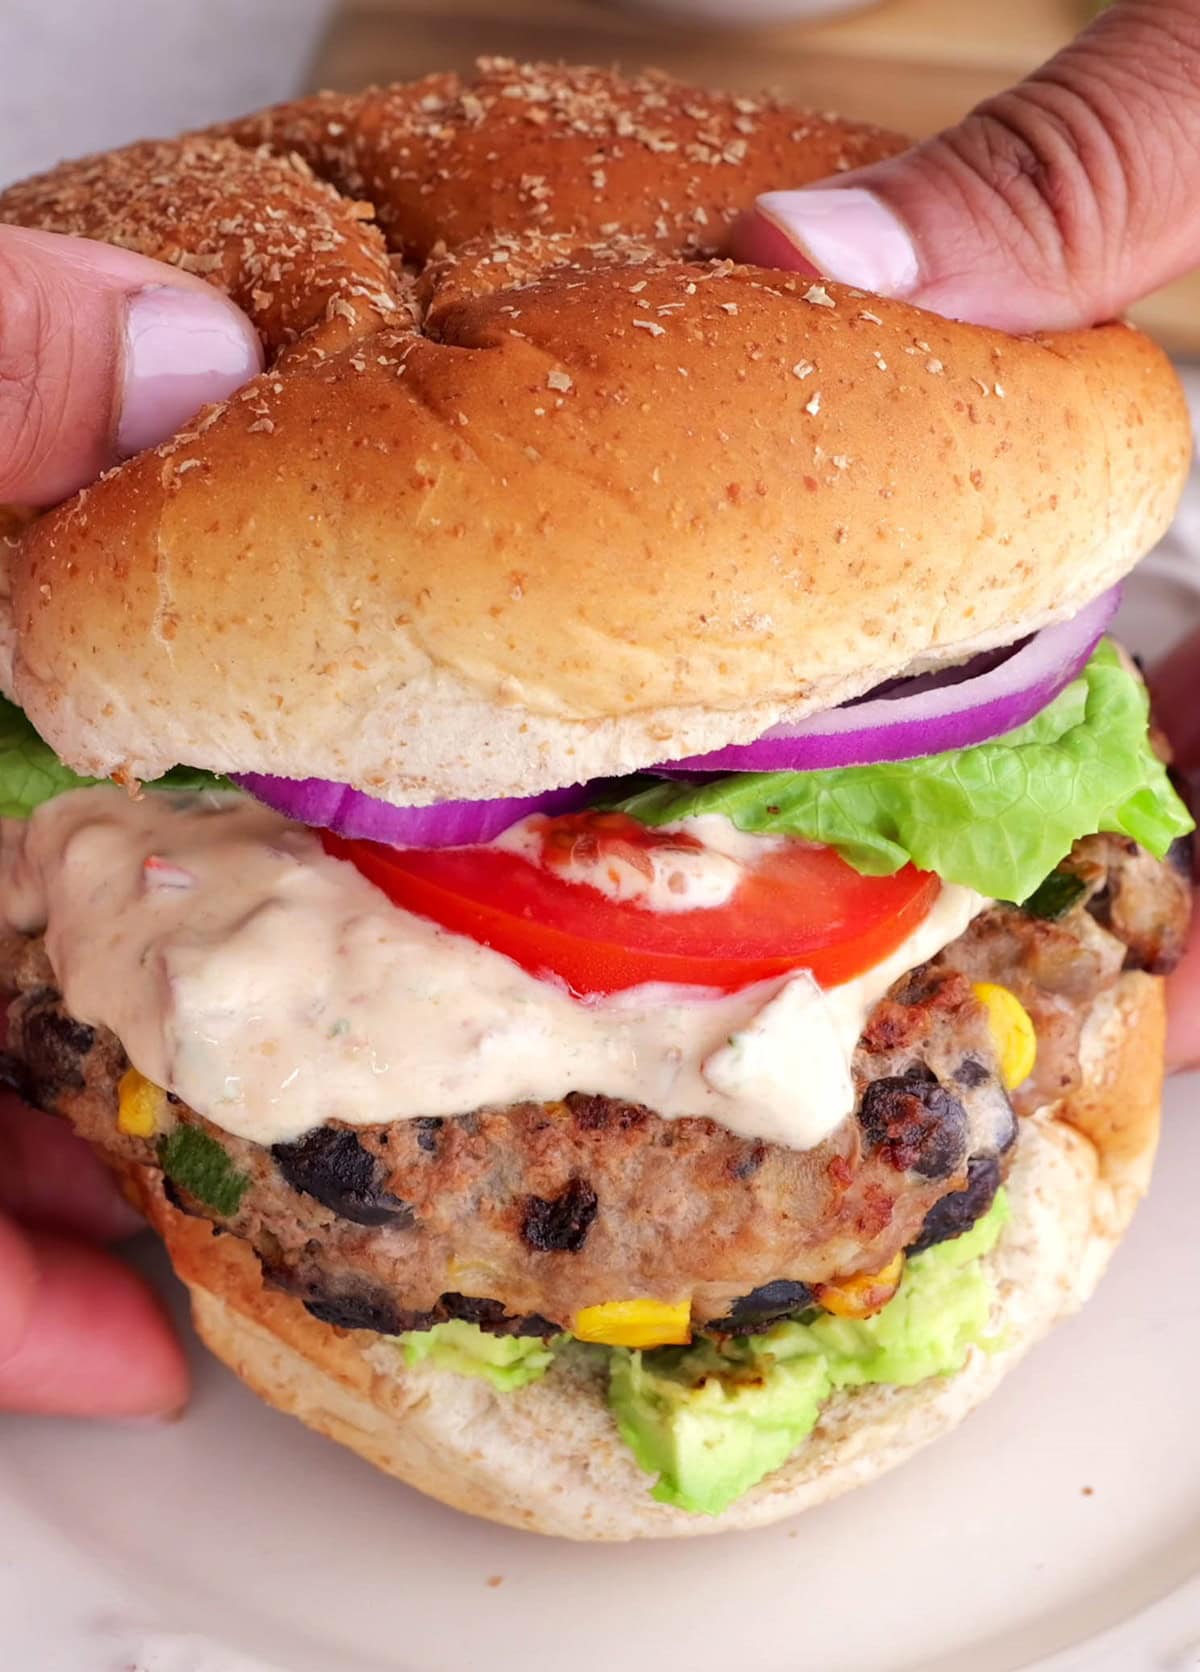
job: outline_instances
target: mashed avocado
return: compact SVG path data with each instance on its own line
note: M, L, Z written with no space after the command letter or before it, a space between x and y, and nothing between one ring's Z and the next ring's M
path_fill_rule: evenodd
M822 1314L809 1323L784 1322L755 1337L646 1352L612 1351L609 1399L620 1431L642 1469L659 1476L653 1497L693 1512L717 1515L786 1459L815 1427L824 1400L839 1388L874 1383L908 1385L960 1369L972 1344L994 1349L999 1343L988 1334L993 1288L979 1261L993 1246L1009 1213L1003 1194L969 1232L912 1259L896 1297L875 1318L856 1322Z
M994 1291L979 1261L994 1245L1010 1213L1002 1191L991 1208L968 1232L911 1259L895 1298L875 1318L855 1322L820 1313L807 1322L783 1322L756 1336L647 1351L611 1349L609 1401L622 1436L643 1469L659 1477L652 1496L692 1512L716 1515L788 1458L815 1426L826 1398L840 1388L876 1383L904 1386L959 1370L973 1344L992 1351L1002 1343L988 1331ZM488 1335L471 1323L452 1321L396 1338L410 1366L425 1362L460 1374L484 1378L502 1393L518 1389L542 1377L567 1336L554 1342Z
M554 1361L553 1347L538 1339L493 1336L484 1332L475 1324L454 1320L434 1326L429 1331L411 1332L397 1338L403 1345L406 1363L411 1366L427 1361L441 1368L460 1374L486 1379L500 1392L512 1391L539 1379Z

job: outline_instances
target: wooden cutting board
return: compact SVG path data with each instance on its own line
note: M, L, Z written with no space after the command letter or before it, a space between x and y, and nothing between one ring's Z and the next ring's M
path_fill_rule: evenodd
M1095 0L889 0L843 18L759 28L702 26L623 10L614 0L342 0L312 73L312 86L353 89L375 82L413 78L437 69L467 69L479 54L619 64L630 68L652 63L686 79L743 92L773 87L801 103L873 121L918 136L934 131L1046 59L1089 19ZM1144 302L1134 316L1176 352L1200 352L1200 275L1190 275Z

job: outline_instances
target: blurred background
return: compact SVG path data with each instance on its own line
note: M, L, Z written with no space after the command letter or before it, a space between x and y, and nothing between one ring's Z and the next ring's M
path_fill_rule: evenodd
M1045 59L1085 23L1103 0L710 0L0 0L0 61L5 71L0 99L0 182L48 166L60 157L218 119L317 87L358 88L372 82L416 77L436 69L467 69L479 53L661 67L687 79L740 91L779 90L799 102L923 136ZM1200 281L1188 278L1151 299L1137 316L1174 350L1200 351Z

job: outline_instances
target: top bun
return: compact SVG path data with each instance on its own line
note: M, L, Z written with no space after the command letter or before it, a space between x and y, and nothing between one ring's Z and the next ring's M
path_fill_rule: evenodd
M1189 427L1181 392L1162 352L1124 324L1024 340L947 320L840 285L718 260L732 218L762 190L797 185L895 152L904 142L880 131L668 82L489 60L470 84L453 77L282 106L219 131L87 158L0 193L0 220L113 241L204 275L249 312L265 341L270 368L231 400L9 539L14 616L11 690L66 762L84 773L152 777L175 763L341 780L396 803L525 793L718 747L857 694L880 680L1003 642L1073 612L1124 574L1167 525L1188 467Z

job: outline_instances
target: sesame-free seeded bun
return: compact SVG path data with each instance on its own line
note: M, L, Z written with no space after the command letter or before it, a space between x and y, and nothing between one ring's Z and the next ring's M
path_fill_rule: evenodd
M489 60L470 83L446 76L355 96L321 95L212 132L73 162L0 194L0 220L110 240L203 275L247 309L265 339L270 368L234 398L6 540L13 614L7 687L66 762L84 773L150 777L175 764L337 779L400 803L530 792L753 738L771 723L834 704L904 670L957 658L1070 614L1122 575L1165 528L1187 469L1190 430L1179 386L1159 349L1123 324L1029 340L951 322L843 286L719 260L732 218L765 188L797 185L894 152L903 141L876 130L671 82Z

